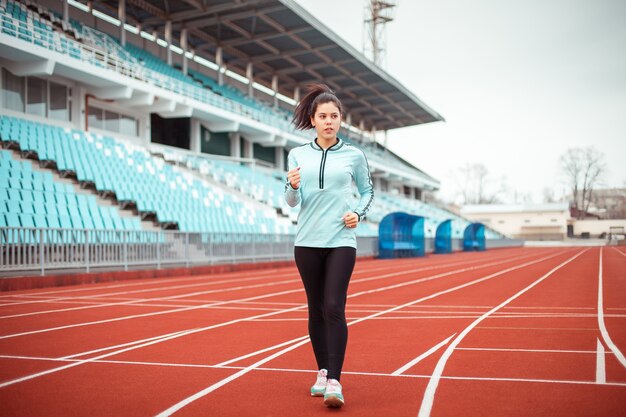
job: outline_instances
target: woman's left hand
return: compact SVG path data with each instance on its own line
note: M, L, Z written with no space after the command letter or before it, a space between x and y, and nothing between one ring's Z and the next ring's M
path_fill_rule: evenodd
M344 223L347 228L356 228L358 223L358 216L356 213L352 212L348 212L343 216L342 221L343 219Z

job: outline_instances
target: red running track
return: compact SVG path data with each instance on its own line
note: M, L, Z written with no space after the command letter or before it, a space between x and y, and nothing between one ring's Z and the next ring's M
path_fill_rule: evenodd
M0 294L0 416L315 416L333 411L352 416L623 416L626 402L626 247L596 248L519 248L398 260L358 260L350 287L347 312L350 336L342 381L347 404L340 410L327 410L319 398L310 398L307 391L314 379L314 359L306 334L306 305L301 283L294 267L161 279L154 279L4 293Z

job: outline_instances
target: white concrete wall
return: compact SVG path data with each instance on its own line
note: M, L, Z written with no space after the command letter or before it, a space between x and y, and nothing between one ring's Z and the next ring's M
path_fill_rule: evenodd
M499 232L511 237L528 238L535 236L554 239L562 239L566 237L567 231L567 222L569 218L569 212L565 211L558 212L524 212L502 213L473 213L463 212L463 216L473 221L480 222L490 227Z
M596 237L603 233L609 234L610 230L610 227L613 226L623 227L626 232L626 219L620 219L618 220L575 220L573 223L574 229L574 233L577 237L586 232L589 233L591 237Z

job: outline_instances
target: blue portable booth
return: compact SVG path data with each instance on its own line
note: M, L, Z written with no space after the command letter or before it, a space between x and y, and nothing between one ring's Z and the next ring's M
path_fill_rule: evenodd
M435 243L434 253L438 254L444 254L452 252L452 220L448 219L439 224L436 230Z
M412 215L401 212L395 212L389 214L382 219L379 226L379 258L385 259L403 257L411 257L424 256L425 252L424 225L424 218L419 216Z
M465 251L483 251L486 249L485 244L485 228L483 224L479 223L472 223L467 226L464 232L463 249Z

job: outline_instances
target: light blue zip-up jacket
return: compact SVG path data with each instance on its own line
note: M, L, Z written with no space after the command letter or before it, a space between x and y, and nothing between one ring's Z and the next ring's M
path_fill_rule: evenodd
M288 170L300 167L301 182L298 189L293 189L288 181L285 188L285 200L292 208L301 203L301 207L298 218L295 246L329 248L346 246L356 248L356 228L347 228L342 218L346 212L353 211L359 216L359 220L363 219L371 206L374 195L371 177L367 160L363 151L338 139L338 143L324 150L314 141L290 150L288 157ZM355 207L351 202L353 180L356 184L360 198Z

